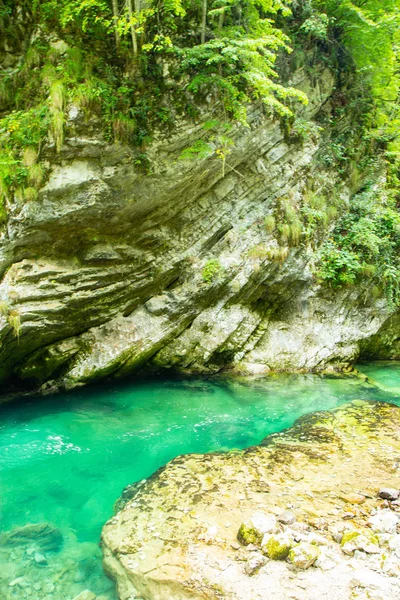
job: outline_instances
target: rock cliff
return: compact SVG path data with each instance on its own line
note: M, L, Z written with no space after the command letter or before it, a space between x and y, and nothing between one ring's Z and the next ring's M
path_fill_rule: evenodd
M50 175L35 201L9 206L9 218L0 240L1 275L0 378L3 386L35 385L44 389L68 388L108 376L122 376L143 368L172 368L190 372L214 372L227 367L246 374L277 370L318 370L349 367L383 328L385 341L378 353L383 359L397 356L397 329L389 319L394 312L384 297L373 298L365 285L335 291L319 286L313 271L319 243L329 235L329 227L318 241L303 243L280 242L264 223L283 200L298 208L309 188L321 190L342 212L357 189L318 160L324 149L325 132L309 133L301 143L288 140L279 122L266 118L256 107L250 117L250 127L237 126L231 135L234 143L225 165L215 156L182 161L182 151L204 135L203 126L181 121L172 135L159 131L146 155L152 169L145 173L135 151L122 145L107 145L94 120L88 123L73 105L69 112L68 136L58 156L50 148L45 152ZM306 92L310 100L304 116L312 120L330 112L336 83L331 72L320 65L318 77L311 77L306 68L297 69L292 84Z

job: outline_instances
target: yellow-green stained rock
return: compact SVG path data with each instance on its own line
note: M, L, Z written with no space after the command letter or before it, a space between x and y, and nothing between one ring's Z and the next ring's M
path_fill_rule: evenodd
M261 547L264 554L268 556L272 560L283 560L287 558L291 549L295 542L285 533L281 533L277 534L268 535L264 536Z
M369 554L377 554L380 552L379 541L377 537L367 528L363 528L359 530L351 530L344 533L341 542L341 546L342 550L345 554L352 555L356 550L360 550Z

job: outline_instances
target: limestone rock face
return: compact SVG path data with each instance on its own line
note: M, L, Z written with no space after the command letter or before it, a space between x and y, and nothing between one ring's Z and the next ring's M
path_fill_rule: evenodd
M271 600L275 598L299 598L306 600L347 600L374 593L391 600L400 598L400 567L399 536L395 531L400 525L398 504L380 499L378 493L383 486L398 489L400 484L400 408L388 404L356 401L329 413L320 413L302 418L288 431L267 437L261 445L241 452L182 456L174 460L136 488L131 487L118 506L123 508L104 526L102 540L105 570L116 580L120 599L167 600ZM352 506L352 519L348 518L348 503L342 499L347 493L363 490L366 502ZM297 520L286 525L274 520L290 504ZM244 525L247 532L254 532L250 539L238 534ZM271 522L277 531L261 536L261 529L271 529ZM258 483L266 481L270 485L264 490Z
M122 376L143 367L176 369L192 372L214 372L226 367L247 373L261 373L271 370L317 370L348 367L358 358L361 344L368 351L368 341L382 329L385 342L383 354L390 358L395 344L390 310L385 299L371 300L365 290L354 288L335 293L319 288L312 273L317 249L303 245L278 247L276 238L266 230L265 221L277 203L287 198L299 203L309 184L333 191L345 205L353 191L317 160L323 140L316 135L301 143L288 143L278 122L269 120L255 108L250 116L250 129L237 126L231 134L235 143L224 170L215 155L196 161L178 160L183 150L205 134L201 126L182 122L171 137L159 132L147 152L152 172L144 174L132 149L104 143L94 122L86 126L79 121L79 111L70 111L69 135L59 156L49 155L50 174L36 201L10 206L11 215L0 237L0 380L2 387L23 382L47 389L72 387L108 376ZM335 83L332 74L323 67L313 83L303 68L296 73L292 84L307 91L310 101L305 117L310 118L328 110Z

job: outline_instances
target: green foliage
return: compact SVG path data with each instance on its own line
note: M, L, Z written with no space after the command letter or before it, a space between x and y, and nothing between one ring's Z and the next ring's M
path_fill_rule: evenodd
M300 31L318 40L327 40L328 36L328 32L329 20L328 16L324 13L313 13L305 20L300 28Z
M289 141L292 142L303 144L307 141L317 141L322 130L322 128L312 121L307 120L302 118L296 118L290 130L289 135Z
M217 259L212 259L207 261L202 271L202 278L205 283L209 284L220 275L223 270L223 268Z
M360 194L354 198L349 212L342 217L333 232L332 236L322 247L320 254L317 275L319 279L335 287L357 283L361 276L370 277L374 283L384 289L391 305L400 304L400 216L392 199L384 197L379 197L375 186Z
M397 139L400 125L400 108L397 101L400 91L399 47L400 37L400 8L398 0L313 0L309 5L312 10L312 15L323 13L327 15L330 28L336 32L336 39L340 34L340 42L355 65L361 86L359 96L371 94L375 106L369 113L369 135L374 138Z
M212 154L213 154L213 150L209 143L207 143L202 139L196 141L193 145L183 150L179 157L180 160L191 160L198 159L200 160L206 158Z
M30 185L23 195L27 199L32 199L33 194L37 195L35 188L40 186L44 179L44 169L36 163L39 153L39 149L47 133L49 124L49 113L46 105L25 111L16 111L12 112L0 120L0 199L1 203L0 214L0 220L3 224L6 216L4 207L6 201L10 201L15 191Z

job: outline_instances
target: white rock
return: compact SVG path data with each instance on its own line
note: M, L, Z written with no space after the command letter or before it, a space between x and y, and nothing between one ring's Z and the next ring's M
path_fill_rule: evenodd
M303 570L307 569L315 563L320 556L321 550L317 546L303 542L291 549L289 553L289 560L295 567Z
M247 562L244 568L246 575L253 576L261 567L265 565L267 561L261 553L257 552L258 553L253 553Z
M340 555L332 549L323 547L320 554L318 558L314 564L323 571L327 571L332 569L338 565L341 561Z
M396 533L396 529L399 519L397 515L389 509L378 511L375 515L370 517L368 522L371 527L373 531L383 533Z
M276 518L274 515L261 512L257 512L252 515L250 519L250 522L253 528L262 535L275 532L278 528L278 523Z
M390 550L394 553L396 557L400 559L400 534L396 534L391 537L388 541L388 543Z
M218 532L218 527L214 525L208 528L202 537L202 538L207 544L211 544L214 543Z
M327 546L329 545L329 541L323 536L315 532L312 532L308 534L307 538L307 542L318 546Z

